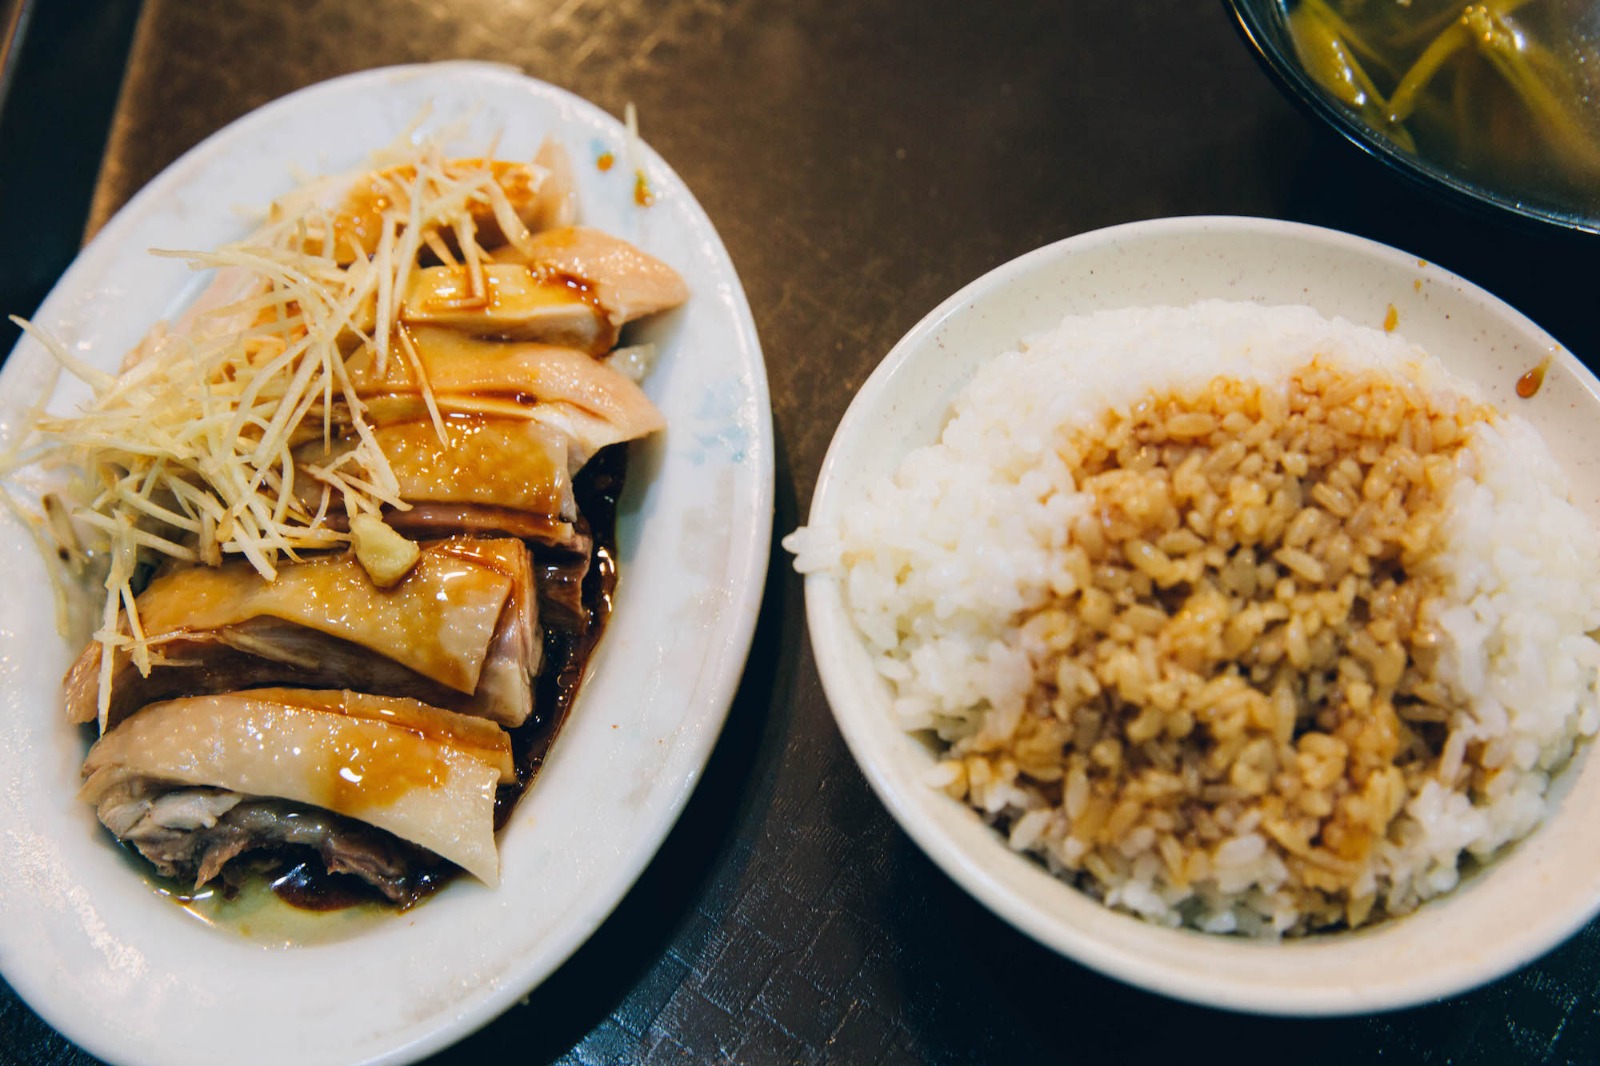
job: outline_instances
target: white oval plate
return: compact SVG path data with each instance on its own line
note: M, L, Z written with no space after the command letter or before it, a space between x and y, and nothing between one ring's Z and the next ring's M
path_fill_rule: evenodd
M666 434L635 454L618 528L621 578L612 619L576 705L540 775L501 836L502 884L494 890L463 877L411 912L337 943L273 950L199 923L150 889L74 794L85 737L62 720L59 681L76 649L54 635L50 592L32 545L16 521L0 516L0 563L8 576L0 617L0 969L22 998L67 1036L108 1061L170 1065L229 1063L401 1063L441 1048L495 1017L547 976L600 925L653 856L690 795L726 716L749 648L768 562L773 500L773 444L764 363L744 292L717 233L681 179L644 145L638 157L658 198L650 208L635 206L623 126L590 103L504 67L451 63L367 71L302 90L246 116L189 152L134 198L84 251L35 317L37 324L94 364L113 368L156 318L173 315L200 285L183 263L147 256L149 247L210 249L249 230L240 208L260 210L302 175L355 169L431 104L435 120L474 111L472 146L501 131L498 156L527 159L547 132L563 140L572 155L584 221L635 243L681 270L693 291L690 303L649 328L662 354L645 387L670 422ZM9 440L51 362L39 345L24 338L0 373L0 437ZM594 161L610 150L619 164L603 174Z
M1379 328L1393 305L1401 333L1485 388L1491 401L1533 420L1572 479L1575 502L1600 521L1600 452L1595 447L1600 382L1543 330L1486 292L1412 256L1356 237L1297 224L1246 218L1186 218L1135 223L1073 237L1009 262L958 292L920 322L888 355L856 396L831 443L813 501L810 521L824 526L892 473L908 450L937 439L952 400L979 365L1070 315L1117 307L1187 304L1206 297L1313 306L1324 314ZM880 797L910 836L955 880L998 915L1060 953L1130 983L1194 1002L1276 1014L1342 1014L1401 1007L1463 991L1529 962L1577 930L1600 908L1600 849L1593 845L1592 825L1600 813L1600 760L1590 759L1557 786L1565 794L1548 823L1486 872L1410 916L1363 932L1275 944L1163 929L1109 909L1051 877L1042 866L1014 852L969 809L923 783L932 750L892 722L885 686L845 613L836 576L815 573L806 579L808 626L825 689L844 738ZM1554 361L1543 387L1531 401L1514 397L1516 379L1553 352Z

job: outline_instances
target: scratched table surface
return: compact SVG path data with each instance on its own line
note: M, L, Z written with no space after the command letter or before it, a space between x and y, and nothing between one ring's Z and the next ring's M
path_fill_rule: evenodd
M617 115L635 101L650 141L687 181L722 234L747 289L767 358L777 443L775 557L745 679L702 782L654 862L597 935L525 1001L433 1062L634 1063L1169 1061L1211 1047L1254 1061L1498 1064L1600 1061L1600 924L1514 976L1446 1002L1393 1014L1315 1021L1250 1018L1171 1002L1108 980L1033 943L964 895L919 852L876 800L834 728L806 638L801 585L776 543L805 514L829 438L856 389L904 330L962 284L1026 250L1101 226L1161 216L1238 213L1312 222L1387 242L1470 278L1529 314L1592 366L1600 357L1594 241L1512 228L1431 198L1316 127L1276 92L1216 0L996 0L362 0L144 0L2 0L6 23L21 23L0 130L0 212L36 255L11 248L0 284L7 311L29 312L79 243L172 159L228 122L290 90L365 67L450 58L495 59L578 93ZM0 985L0 1062L73 1066L90 1061Z

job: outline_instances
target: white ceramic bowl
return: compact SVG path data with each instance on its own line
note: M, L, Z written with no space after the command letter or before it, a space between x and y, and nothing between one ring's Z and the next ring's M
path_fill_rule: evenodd
M1279 943L1251 941L1162 928L1113 911L1051 877L1041 865L1012 851L966 807L922 783L934 756L928 744L895 728L885 688L846 615L835 576L815 573L805 581L808 619L816 660L840 729L875 790L905 830L945 872L1003 919L1066 956L1132 984L1193 1002L1271 1014L1331 1015L1399 1008L1465 991L1531 961L1576 931L1600 909L1600 849L1593 846L1591 825L1600 812L1600 760L1580 758L1555 786L1554 812L1544 826L1485 870L1408 917L1361 931ZM811 523L825 524L891 473L908 449L936 440L951 400L979 365L1069 314L1136 305L1185 304L1205 297L1307 305L1362 325L1381 326L1392 304L1401 333L1485 388L1492 401L1532 419L1568 471L1578 506L1600 517L1600 471L1595 444L1600 381L1531 321L1472 284L1400 251L1352 236L1291 223L1246 218L1187 218L1137 223L1080 235L1006 263L945 301L898 344L859 391L832 441L812 504ZM1542 388L1532 400L1515 397L1516 379L1553 351L1555 358Z

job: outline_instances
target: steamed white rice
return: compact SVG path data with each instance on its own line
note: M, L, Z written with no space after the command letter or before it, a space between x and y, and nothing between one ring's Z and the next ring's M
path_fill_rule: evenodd
M801 528L784 541L800 572L837 574L852 619L892 693L892 713L906 731L931 731L941 745L1014 728L1035 681L1018 620L1074 592L1074 576L1063 561L1074 520L1093 504L1056 448L1063 435L1094 424L1109 411L1126 413L1146 395L1196 389L1221 376L1274 387L1314 360L1352 370L1383 369L1442 397L1482 401L1476 390L1399 336L1325 319L1309 308L1206 302L1189 307L1116 310L1075 318L984 365L957 400L939 441L908 453L895 476L826 527ZM1445 595L1429 606L1442 642L1434 677L1458 699L1440 759L1447 770L1471 747L1485 767L1501 770L1477 796L1434 781L1411 794L1370 857L1369 883L1386 914L1400 914L1455 886L1464 868L1530 832L1544 818L1550 778L1600 725L1600 646L1587 634L1600 628L1600 534L1570 502L1562 471L1526 421L1503 413L1476 425L1457 459L1459 473L1448 493L1439 563L1447 575ZM1110 883L1088 883L1077 863L1064 801L1020 773L972 783L967 798L1020 849L1114 905L1161 923L1268 935L1300 930L1282 854L1258 827L1240 823L1209 857L1212 875L1198 883L1173 884L1156 860L1133 859ZM930 773L930 788L948 784L948 766Z

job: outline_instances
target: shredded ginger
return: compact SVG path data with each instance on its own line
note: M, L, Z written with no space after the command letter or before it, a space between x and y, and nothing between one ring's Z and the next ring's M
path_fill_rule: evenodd
M54 567L90 559L105 570L105 598L95 638L101 645L100 724L105 729L114 651L126 647L142 674L152 665L135 606L135 593L149 571L164 559L212 565L240 556L271 581L281 560L348 543L347 522L329 523L329 508L342 508L346 520L406 505L353 387L347 365L358 358L382 372L389 359L407 359L440 439L444 426L421 366L396 325L410 274L424 248L446 263L465 267L473 294L482 295L484 254L475 236L490 220L514 247L530 239L507 194L535 196L547 172L538 166L444 159L444 133L412 144L409 133L374 157L372 173L318 180L276 202L268 221L246 239L210 252L158 252L216 272L215 282L174 329L155 328L114 376L85 365L23 322L69 371L92 388L93 398L70 417L34 412L29 430L3 462L11 473L28 466L71 471L67 523L51 512L59 501L44 498L45 519L32 521L36 537L50 541ZM295 446L352 432L359 444L324 466L295 464Z

